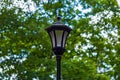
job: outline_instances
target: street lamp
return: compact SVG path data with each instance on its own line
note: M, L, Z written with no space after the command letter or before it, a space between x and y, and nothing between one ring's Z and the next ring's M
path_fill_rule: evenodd
M50 27L46 28L46 30L48 33L51 39L52 45L52 49L53 51L56 56L57 64L57 80L58 80L62 79L60 78L61 74L61 65L60 67L61 61L61 57L65 50L65 45L67 37L72 29L69 27L65 25L60 21L61 19L61 18L59 15L57 18L57 22L56 22L52 25Z

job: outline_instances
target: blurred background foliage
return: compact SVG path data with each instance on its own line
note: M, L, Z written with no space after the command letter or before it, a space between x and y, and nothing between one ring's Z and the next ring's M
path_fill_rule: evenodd
M56 76L56 60L54 55L51 49L51 43L48 35L45 30L45 28L51 25L56 19L57 14L58 16L58 11L60 11L59 13L62 17L62 21L73 29L67 41L66 47L66 51L62 57L62 61L61 65L62 69L62 80L120 80L120 23L120 8L116 0L58 0L2 0L0 3L0 79L5 80L35 80L33 79L40 80L55 80Z

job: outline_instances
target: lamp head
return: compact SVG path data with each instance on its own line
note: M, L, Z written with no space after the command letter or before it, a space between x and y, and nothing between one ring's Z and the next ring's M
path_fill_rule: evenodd
M51 39L52 44L52 48L55 55L62 55L63 54L65 50L65 46L67 38L69 34L72 29L64 24L60 21L61 19L61 18L59 15L57 18L57 22L56 22L52 25L50 27L46 28L46 30L48 33Z

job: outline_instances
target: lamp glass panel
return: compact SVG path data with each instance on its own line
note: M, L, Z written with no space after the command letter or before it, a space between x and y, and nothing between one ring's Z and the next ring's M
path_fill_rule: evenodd
M65 44L68 33L67 31L64 32L63 43L63 47L65 47Z
M55 30L56 37L57 43L57 47L61 47L62 39L63 31L61 30Z
M54 31L51 31L50 33L52 44L53 47L55 47L55 38Z

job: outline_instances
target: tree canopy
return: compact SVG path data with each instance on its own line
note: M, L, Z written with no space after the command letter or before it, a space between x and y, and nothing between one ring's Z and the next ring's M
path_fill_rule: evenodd
M120 78L120 21L120 8L116 0L2 0L0 3L0 79L5 80L15 79L16 80L54 80L56 77L56 59L51 49L51 44L50 39L45 29L46 28L56 21L56 17L59 13L62 17L62 21L67 25L73 29L67 41L66 46L66 50L62 57L62 61L61 65L62 69L62 73L61 78L64 80L119 80Z

